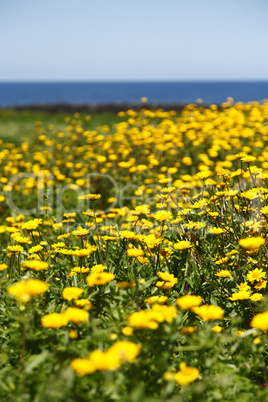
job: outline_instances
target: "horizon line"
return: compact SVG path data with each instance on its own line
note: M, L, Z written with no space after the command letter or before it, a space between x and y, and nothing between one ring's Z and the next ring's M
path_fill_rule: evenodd
M95 80L83 79L79 80L73 79L65 79L67 80L59 79L40 79L35 80L21 79L12 79L4 80L0 79L0 84L44 84L49 83L76 84L82 83L99 84L122 84L126 83L130 84L141 83L200 83L211 83L230 82L234 83L241 82L261 82L268 82L268 78L245 78L241 79L229 78L222 78L220 79L131 79L117 80L113 80L93 79Z

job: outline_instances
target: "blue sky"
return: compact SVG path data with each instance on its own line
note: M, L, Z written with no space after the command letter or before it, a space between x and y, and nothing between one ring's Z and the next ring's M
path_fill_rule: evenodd
M139 0L132 1L124 0L0 0L0 30L1 46L0 81L126 81L159 80L219 80L268 79L268 27L267 23L268 7L266 0Z

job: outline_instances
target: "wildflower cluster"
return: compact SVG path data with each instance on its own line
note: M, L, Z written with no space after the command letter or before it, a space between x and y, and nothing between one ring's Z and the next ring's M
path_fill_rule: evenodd
M120 123L89 128L90 115L83 118L78 114L67 118L65 129L59 132L37 121L34 134L23 140L20 146L2 141L0 155L0 242L0 276L1 288L0 333L2 348L0 356L0 397L4 400L22 397L31 400L152 400L234 400L243 395L244 400L266 400L268 395L266 370L268 318L267 287L268 162L268 103L233 104L230 99L219 108L215 105L207 107L188 105L179 116L174 111L148 110L119 112Z

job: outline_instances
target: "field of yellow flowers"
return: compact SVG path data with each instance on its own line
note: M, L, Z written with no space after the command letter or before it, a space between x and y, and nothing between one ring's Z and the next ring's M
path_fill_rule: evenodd
M267 283L268 159L268 102L233 105L231 98L220 107L187 105L180 116L173 111L149 110L119 112L120 123L89 129L90 115L83 118L78 114L65 119L65 128L60 132L37 121L34 133L17 145L1 141L0 160L0 242L0 298L0 401L151 401L268 401L267 377L268 315Z

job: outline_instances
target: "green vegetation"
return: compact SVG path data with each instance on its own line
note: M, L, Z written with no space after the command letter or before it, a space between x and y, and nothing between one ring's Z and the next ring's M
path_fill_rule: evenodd
M8 144L1 140L0 163L0 400L6 402L91 402L165 402L204 401L263 402L268 400L267 374L268 350L268 228L268 103L234 104L230 101L219 108L188 105L179 117L174 111L130 110L114 115L85 116L78 113L71 116L21 112L3 112L2 123L10 137ZM33 135L17 130L25 138L17 144L12 143L8 126L13 120L13 124L28 124Z
M73 114L64 112L50 113L51 112L26 110L17 111L12 109L0 109L0 138L8 142L12 142L18 145L23 137L27 137L31 133L35 132L35 123L38 121L42 121L44 127L53 126L53 130L62 131L66 126L65 120L67 116L73 118ZM115 113L101 113L99 114L93 114L90 121L86 123L89 129L93 129L103 125L112 125L122 120ZM84 119L88 114L86 113L81 113L79 118Z

